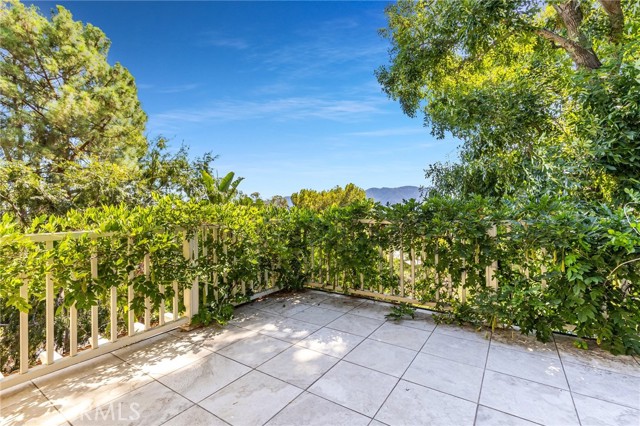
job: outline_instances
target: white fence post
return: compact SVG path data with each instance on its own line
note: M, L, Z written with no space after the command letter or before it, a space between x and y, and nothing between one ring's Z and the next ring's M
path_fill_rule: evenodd
M29 368L29 340L28 311L26 312L20 311L19 318L20 326L20 332L19 336L20 342L20 374L25 374ZM28 280L23 277L23 284L20 289L20 297L24 299L28 302Z
M498 263L495 259L490 265L486 267L486 286L494 289L497 289L498 285L498 281L495 275L498 267ZM497 238L497 228L494 224L487 232L490 238Z
M45 280L46 284L46 319L45 317L46 325L46 357L45 364L52 364L54 360L54 287L52 274L49 270L46 274ZM53 249L53 241L47 241L45 247L50 256ZM53 264L53 259L51 258L47 262L50 269Z
M199 285L197 276L193 281L190 288L185 288L184 295L184 301L187 317L191 318L198 313L199 304L198 299ZM195 236L190 240L183 239L183 254L186 260L187 259L192 266L198 255L197 247L198 241L197 235L193 235Z
M94 304L91 308L91 345L92 349L97 349L99 345L98 338L99 340L99 329L98 306ZM98 276L98 264L97 243L96 239L92 239L91 241L96 244L91 246L91 256L90 260L91 270L91 276L92 280L97 280Z

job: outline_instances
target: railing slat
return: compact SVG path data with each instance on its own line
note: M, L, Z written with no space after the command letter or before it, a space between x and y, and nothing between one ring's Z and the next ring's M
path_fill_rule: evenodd
M145 298L144 327L144 330L148 330L151 326L151 303L150 299L147 295ZM143 260L143 272L145 276L145 279L150 280L150 254L146 253Z
M413 246L412 246L410 250L411 266L411 284L410 297L413 298L415 297L415 271L416 261L415 250Z
M127 326L128 336L133 336L135 333L135 313L132 305L134 297L133 281L135 276L135 272L131 271L128 276L127 297L127 304L128 308L127 313ZM128 240L128 253L130 257L131 248L133 245L133 238L129 237Z
M441 286L440 275L438 270L439 258L437 251L436 250L434 261L435 261L434 266L435 264L435 280L436 288L435 297L435 301L438 302L440 298L440 290Z
M91 345L92 349L98 348L99 344L99 324L98 305L91 306ZM92 239L91 260L90 258L91 268L91 274L92 280L98 280L98 265L97 248L95 245L96 241Z
M192 315L198 314L199 308L199 278L200 277L196 276L193 281L191 295L191 307ZM198 261L199 257L199 240L197 232L193 238L192 242L193 248L193 262L194 264Z
M314 251L314 246L311 246L310 249L310 268L311 274L310 272L311 282L315 281L314 280L314 270L315 266Z
M19 322L20 332L19 336L20 344L20 374L24 374L29 370L29 332L28 317L29 313L27 312L20 311L19 318ZM24 299L28 302L28 281L23 278L23 284L20 288L20 297Z
M392 278L395 274L394 261L394 255L393 250L392 248L389 252L389 265ZM394 292L393 289L390 289L390 294L392 294L393 296Z
M159 307L159 325L164 325L165 323L165 298L164 300L165 289L164 285L160 284L159 287L159 292L162 296L161 295L162 298Z
M404 267L404 252L402 247L401 247L399 252L400 268L399 266L400 272L400 295L401 297L405 297Z
M173 289L174 293L173 300L172 313L173 319L174 321L178 319L179 313L179 303L178 284L175 280L173 283Z
M208 261L208 248L207 246L208 236L207 228L203 226L202 231L203 239L202 237L203 251L203 257ZM203 287L203 299L202 301L203 305L206 305L208 295L209 279L208 273L202 283Z
M54 319L55 321L54 312L54 288L52 272L48 271L45 276L46 288L46 357L45 364L52 364L54 360ZM46 250L50 253L53 249L53 241L47 241L45 245ZM51 268L53 264L53 258L49 258L48 263L49 268Z
M69 313L70 325L70 356L76 356L78 351L78 339L77 341L78 333L78 317L76 303L74 302L70 309Z
M497 277L495 275L498 265L497 261L493 261L490 265L486 267L486 286L494 289L497 289L498 285ZM489 237L493 238L497 237L497 228L494 224L488 231Z
M464 304L465 302L466 304L466 289L465 287L467 275L466 268L466 261L463 260L463 271L461 275L461 284L459 288L459 294L460 302Z
M213 266L217 265L218 259L217 255L217 251L214 246L218 243L219 239L218 227L216 226L213 230L213 236L214 248L212 258ZM219 297L219 283L218 272L214 270L213 275L213 287L214 297L217 303Z
M117 340L118 328L117 303L117 287L113 285L110 289L110 342L114 342Z

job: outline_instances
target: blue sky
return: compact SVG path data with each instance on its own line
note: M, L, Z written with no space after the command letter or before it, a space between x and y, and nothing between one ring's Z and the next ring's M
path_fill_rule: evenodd
M147 132L150 137L161 135L169 138L173 147L188 145L193 156L209 151L219 156L214 165L220 176L232 171L245 178L239 189L246 193L260 192L261 196L288 195L302 188L325 189L352 182L363 188L426 184L423 169L437 160L456 160L457 142L450 140L436 140L423 125L421 117L411 119L403 115L397 103L387 99L375 79L374 70L388 61L388 44L376 31L385 26L384 2L176 2L89 2L57 2L71 11L75 19L100 27L112 41L108 61L122 63L135 77L143 107L149 116ZM56 3L34 2L46 16Z

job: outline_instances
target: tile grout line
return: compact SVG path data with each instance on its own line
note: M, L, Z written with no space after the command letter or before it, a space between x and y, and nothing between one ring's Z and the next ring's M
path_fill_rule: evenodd
M403 377L411 366L429 340L433 335L438 325L437 325L432 329L427 338L423 343L420 348L416 353L412 360L407 366L402 374L398 379L398 380L394 386L386 397L382 403L378 408L373 416L373 420L377 416L382 408L386 403L388 399L395 390L400 382L403 380Z
M61 412L45 393L33 380L29 380L28 383L31 383L45 399L46 400L48 405L49 405L69 424L73 426L70 419L69 421L66 416Z
M476 408L474 418L473 424L475 425L477 422L477 418L480 405L481 395L482 397L482 391L484 387L484 381L487 368L489 355L493 338L493 333L491 333L489 339L489 344L487 348L487 353L485 359L485 363L482 374L482 378L476 404Z
M366 337L352 349L340 358L332 357L339 360L330 368L326 371L317 379L310 384L307 388L303 389L301 393L270 418L263 424L266 424L288 407L301 395L303 395L305 392L317 397L319 397L327 401L366 417L372 419L372 417L367 416L341 404L309 391L309 390L313 385L324 377L328 373L332 370L342 361L349 362L344 360L347 355L354 350L365 340L379 328L387 322L385 321L374 330ZM342 317L357 307L353 307L348 311L344 312L341 316L335 319L334 321ZM301 348L308 349L313 351L324 355L331 356L318 351L315 351L312 349L299 346ZM313 333L306 337L308 337L316 332L328 327L325 325L320 328ZM353 333L349 333L329 328L331 330L354 335ZM297 343L293 345L297 347ZM288 382L284 382L288 384Z
M567 383L569 395L570 395L576 417L579 425L583 425L575 403L573 392L571 388L571 385L566 372L560 351L557 344L555 340L555 336L552 336L554 345L555 345L558 356L560 360L560 365L562 369L565 379Z
M161 375L157 378L145 372L141 367L136 365L112 352L110 352L112 355L121 360L123 364L126 364L134 368L144 376L148 376L151 380L151 381L140 386L135 387L126 392L111 399L93 408L93 410L99 407L103 406L140 389L154 382L158 383L168 389L172 392L177 394L193 404L171 418L175 417L197 404L197 403L159 381L158 379L174 373L174 372L186 367L214 354L215 352L206 348L199 348L210 352L210 353L202 357L194 359L194 360L183 366L166 374ZM191 346L200 346L195 343L191 343ZM67 422L73 426L71 419ZM176 338L181 339L177 335ZM187 336L184 336L185 339ZM86 411L82 413L88 412Z
M195 404L204 409L208 412L215 416L215 414L210 412L203 407L199 405L202 401L208 398L239 380L243 377L252 372L256 372L267 375L267 376L280 381L288 385L293 386L299 389L301 389L301 393L296 396L293 400L288 403L280 410L267 420L265 424L269 422L272 418L276 416L287 407L301 395L308 391L305 389L300 388L292 384L257 369L261 366L265 364L279 355L297 345L301 341L305 339L314 333L327 326L320 326L320 328L309 334L309 335L295 343L288 342L277 338L272 336L264 335L262 336L270 337L284 342L289 344L290 346L284 349L255 367L250 366L239 361L214 351L213 353L215 353L230 360L238 363L247 367L251 369L250 371L241 376L229 383L223 387L208 395ZM239 327L259 334L261 333L243 327ZM279 314L275 314L284 318L292 318ZM225 346L225 348L232 345L238 342L234 342L229 345ZM326 374L329 370L319 377L316 381ZM307 349L311 350L311 349L298 346L302 349ZM307 389L314 384L315 380L312 384L307 387ZM340 317L347 313L348 311L343 313ZM245 338L238 341L239 342L248 338ZM336 364L342 359L338 358L338 362ZM309 392L311 394L316 396L318 395L313 394ZM312 325L317 325L316 323ZM319 353L321 352L313 351ZM336 356L332 358L337 358Z

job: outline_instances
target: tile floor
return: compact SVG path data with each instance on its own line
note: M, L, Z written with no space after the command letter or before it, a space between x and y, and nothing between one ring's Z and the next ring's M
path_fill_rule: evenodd
M237 318L224 328L214 327L187 332L175 330L7 390L0 395L1 425L251 425L448 425L591 425L640 426L640 363L632 357L616 357L597 349L582 351L574 348L570 337L558 336L547 345L511 332L478 332L469 328L435 324L428 312L420 312L414 321L386 322L387 304L309 290L300 293L276 295L237 309Z

